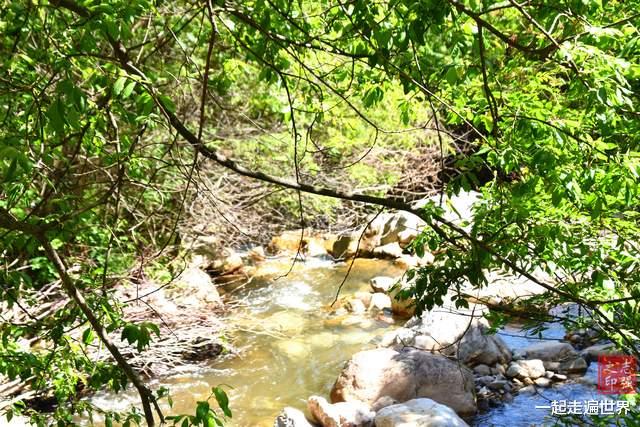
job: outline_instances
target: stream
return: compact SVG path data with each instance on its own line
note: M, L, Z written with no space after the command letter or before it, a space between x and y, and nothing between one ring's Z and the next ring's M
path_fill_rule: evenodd
M328 397L332 386L346 360L356 352L374 347L383 334L402 325L405 321L386 316L373 319L370 314L337 315L331 312L330 306L349 265L317 258L297 263L286 277L258 280L233 291L233 298L241 303L238 308L234 308L226 321L231 331L228 338L235 348L235 353L225 355L194 370L179 372L151 383L154 388L163 385L169 387L174 404L172 410L165 405L163 409L166 414L192 413L195 403L208 397L212 386L226 384L234 417L229 426L272 426L275 417L285 405L305 410L307 397L314 394ZM569 382L542 390L539 394L523 393L516 395L512 402L494 408L469 420L473 426L502 426L509 427L543 425L551 411L534 408L555 399L598 400L594 385L598 366L591 364L584 382ZM357 259L340 293L344 296L369 289L369 279L381 275L396 277L404 271L390 261ZM123 410L135 402L137 396L132 390L115 395L106 392L93 395L91 402L106 410ZM525 335L517 325L509 325L499 332L511 349L522 348L539 338ZM565 335L561 325L551 324L542 339L560 339ZM289 269L291 260L269 260L269 264L281 274Z

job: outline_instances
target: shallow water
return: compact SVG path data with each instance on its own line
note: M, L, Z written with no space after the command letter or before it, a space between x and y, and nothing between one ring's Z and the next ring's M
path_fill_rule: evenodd
M346 323L340 323L341 318L330 313L329 308L349 266L321 260L312 260L296 265L291 274L277 280L257 281L233 293L247 304L232 311L228 320L231 328L236 330L229 339L237 349L237 354L221 358L195 372L174 375L154 384L154 388L160 385L169 386L174 403L173 410L164 413L187 413L195 408L196 401L206 399L212 386L226 384L233 388L228 390L234 415L231 426L272 426L275 417L284 406L292 406L302 409L306 408L306 398L312 394L327 395L345 361L358 351L375 346L374 340L395 326L372 318L368 315L345 317ZM399 276L403 271L388 261L357 259L341 292L344 296L369 289L369 280L377 275ZM123 409L136 400L135 393L116 395L104 393L92 397L93 403L105 409ZM280 267L279 272L288 270Z
M558 423L558 416L552 416L551 409L545 407L551 405L553 401L576 401L581 402L606 400L607 396L598 393L595 386L597 379L598 367L597 363L591 363L586 373L582 376L576 376L563 383L558 383L549 388L537 388L534 393L530 392L523 392L514 396L513 401L492 409L487 413L476 416L471 424L472 426L493 427L521 427L566 425ZM497 333L512 350L520 349L537 342L549 340L557 341L562 339L566 332L563 326L557 323L546 323L547 329L539 335L529 333L516 324L507 325ZM546 408L535 408L541 406Z
M393 328L402 325L402 320L393 325L364 315L337 316L328 309L349 266L313 258L305 263L298 263L291 273L284 278L259 280L233 292L235 298L245 304L232 310L227 322L234 332L229 338L238 352L220 358L196 370L174 375L152 384L154 388L163 385L170 388L174 404L172 409L164 405L165 414L189 413L194 410L196 402L208 398L212 386L227 384L234 416L229 426L272 426L275 417L286 405L305 410L307 397L314 394L327 396L343 364L354 353L375 346L376 339ZM571 382L548 389L540 389L538 394L519 394L509 403L477 416L470 422L474 426L498 426L509 427L554 425L549 409L535 409L536 405L548 405L551 400L600 400L593 385ZM369 279L378 275L399 276L403 271L388 261L357 259L340 295L348 296L358 291L369 291ZM518 325L509 325L498 332L511 349L522 348L541 339L561 340L565 332L560 324L550 324L540 337L524 333ZM93 397L92 402L105 409L122 410L136 401L136 393L131 392L117 395L102 393ZM287 261L273 260L265 267L274 271L273 277L288 270ZM592 364L586 377L595 382L597 367Z

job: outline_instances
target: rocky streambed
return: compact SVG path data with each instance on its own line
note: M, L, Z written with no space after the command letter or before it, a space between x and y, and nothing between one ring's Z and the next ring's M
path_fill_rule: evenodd
M290 267L289 257L266 261L275 274L232 291L237 305L226 320L234 332L228 338L234 351L188 372L178 372L157 382L172 389L173 408L164 407L167 413L187 413L197 401L207 398L211 386L228 383L234 417L229 425L248 426L281 426L336 425L365 425L376 419L376 425L398 425L398 419L417 416L412 425L417 425L421 416L444 418L447 424L431 425L540 425L549 413L535 408L546 397L593 398L593 364L583 380L589 357L562 340L566 334L560 325L552 324L542 337L527 337L517 325L511 325L494 335L488 335L482 307L478 305L462 311L444 306L419 318L408 319L392 315L390 300L384 291L385 281L402 275L404 266L390 260L356 259L336 305L331 307L337 287L349 269L349 264L316 257L297 263L288 275L281 277ZM136 401L136 394L121 395L102 394L94 397L92 402L106 409L122 409Z
M489 285L468 297L469 308L457 309L450 298L420 318L412 317L412 303L395 300L396 291L405 284L403 275L408 268L431 262L429 254L421 258L406 253L406 247L423 226L417 218L392 212L376 218L367 228L338 236L309 235L302 239L297 231L274 237L267 251L278 256L265 259L263 248L254 248L243 254L228 255L223 262L200 262L190 268L231 272L216 277L215 293L220 290L226 303L233 306L225 320L228 330L226 355L156 381L171 388L174 407L164 408L167 413L189 413L198 401L208 398L211 386L227 384L234 416L228 424L238 426L404 426L515 426L544 425L551 412L535 408L555 399L582 400L601 399L594 388L595 357L613 351L588 330L567 332L558 324L552 324L535 336L530 336L517 325L507 325L494 334L485 316L487 305L500 304L542 293L543 289L525 279L496 272L488 272ZM93 402L107 410L122 409L136 400L135 394L116 395L104 394L93 397ZM456 202L457 222L468 216L475 195ZM258 260L248 275L243 258ZM214 286L208 277L206 289ZM293 257L304 257L292 264Z

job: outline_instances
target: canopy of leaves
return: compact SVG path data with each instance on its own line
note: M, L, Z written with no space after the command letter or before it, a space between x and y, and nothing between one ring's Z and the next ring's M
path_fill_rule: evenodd
M401 201L385 197L376 184L392 184L397 177L364 159L373 146L389 149L377 158L388 165L398 161L394 153L415 146L417 135L409 130L435 128L438 144L463 143L473 147L454 158L456 174L446 190L478 188L484 194L473 223L466 228L447 223L434 208L421 213L431 226L414 244L416 251L437 250L436 263L415 273L418 310L428 309L448 291L468 282L483 287L487 269L504 269L526 274L541 269L555 280L538 283L547 289L546 304L579 303L591 317L566 320L590 324L631 352L636 352L640 277L638 235L640 44L638 1L575 0L557 1L400 0L368 1L185 1L3 0L0 15L0 203L1 250L5 261L0 277L2 306L25 312L25 323L5 318L0 326L0 374L29 381L38 389L52 389L58 405L54 417L69 423L73 414L89 408L75 401L79 387L120 389L132 378L110 364L94 364L83 350L101 335L96 321L142 352L158 330L153 324L127 324L110 296L112 286L150 247L154 251L170 244L195 167L202 158L242 175L292 190L287 196L293 212L302 202L302 192L411 210ZM353 166L349 180L375 188L368 195L345 193L326 171ZM58 278L67 283L68 303L44 313L41 297ZM195 416L184 420L219 422L203 402ZM70 334L88 321L92 323L78 342ZM47 345L28 347L18 343L36 339ZM268 132L241 131L248 126Z

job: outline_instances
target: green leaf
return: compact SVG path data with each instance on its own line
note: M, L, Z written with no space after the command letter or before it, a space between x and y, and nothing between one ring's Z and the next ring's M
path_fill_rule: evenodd
M11 182L13 179L15 175L17 166L17 158L13 158L10 164L5 173L5 175L3 179L4 182Z
M454 84L458 81L458 74L455 66L452 66L447 69L445 76L445 78L449 84L453 85Z
M171 99L167 96L165 95L161 95L160 94L159 99L165 109L172 113L175 113L176 109L175 105Z
M128 98L132 93L137 83L135 81L131 81L131 82L127 84L122 92L121 97L124 99Z
M597 90L596 95L597 98L602 104L607 105L607 92L605 88L603 87L601 87Z
M365 107L370 107L377 103L381 101L384 95L383 91L378 85L369 89L365 94L363 98L363 103Z
M220 387L214 387L212 390L215 396L217 402L220 407L223 411L225 415L230 418L232 417L232 413L229 407L229 400L227 395L225 391Z
M92 343L94 339L94 335L93 330L92 328L88 328L83 331L82 338L83 343L87 344L88 345Z
M200 421L204 421L209 413L210 409L209 403L205 401L201 401L197 403L196 414L196 418Z
M64 246L65 243L60 239L58 238L54 238L50 243L53 248L57 250Z
M64 108L59 99L56 99L50 106L46 114L52 127L56 133L60 135L64 134L65 121L63 117L64 117Z
M139 338L140 333L139 329L136 325L132 324L127 324L123 329L122 331L121 340L125 340L130 344L132 344L140 339Z
M113 92L114 96L118 96L123 91L127 78L123 76L118 78L115 82L113 86Z
M149 322L144 322L143 325L146 328L150 330L154 333L159 337L160 335L160 331L159 327L155 323Z

